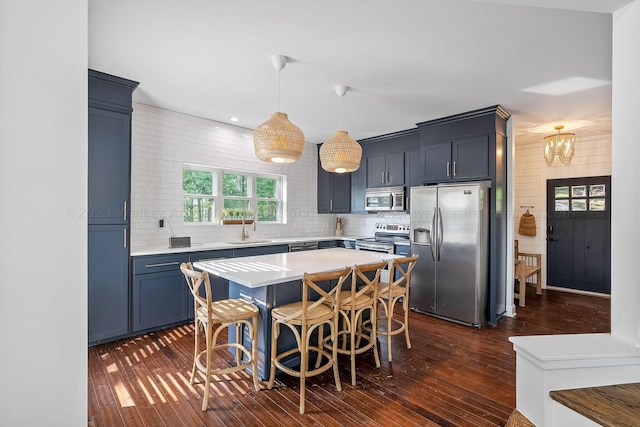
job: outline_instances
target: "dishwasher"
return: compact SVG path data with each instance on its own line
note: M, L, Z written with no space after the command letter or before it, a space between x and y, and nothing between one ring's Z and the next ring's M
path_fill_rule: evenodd
M318 248L318 242L316 241L308 241L306 242L302 242L290 243L289 246L289 252L295 252L311 250L317 250Z

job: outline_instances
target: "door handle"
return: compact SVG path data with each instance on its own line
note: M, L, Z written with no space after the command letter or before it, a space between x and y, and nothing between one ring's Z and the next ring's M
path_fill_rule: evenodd
M442 249L443 242L444 238L443 234L444 230L443 229L443 225L442 214L440 209L438 206L438 244L437 261L440 261Z
M437 211L435 206L434 209L434 214L432 219L431 226L430 239L431 237L430 247L432 258L435 262L436 261L436 257L437 235L436 223Z

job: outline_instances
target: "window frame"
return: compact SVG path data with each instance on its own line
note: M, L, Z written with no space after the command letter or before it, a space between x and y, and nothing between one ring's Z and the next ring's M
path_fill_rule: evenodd
M182 191L182 217L184 225L215 225L220 224L223 217L222 212L225 200L249 200L249 208L255 213L255 220L261 224L286 224L286 210L287 176L278 174L217 167L188 163L183 163L181 176L184 177L184 170L192 170L203 171L212 173L212 195L191 194L187 194ZM213 199L213 213L211 222L184 222L184 197ZM223 195L223 174L240 175L247 176L247 196L227 196ZM263 221L257 219L258 203L262 201L270 201L277 202L276 221ZM275 179L276 183L275 198L258 197L257 192L257 178ZM181 178L181 185L184 190L184 180Z

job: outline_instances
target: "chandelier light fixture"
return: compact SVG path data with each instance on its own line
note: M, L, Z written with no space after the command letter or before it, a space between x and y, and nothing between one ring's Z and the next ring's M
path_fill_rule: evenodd
M321 164L322 168L328 172L341 173L353 172L359 168L362 155L362 149L358 142L351 138L346 130L337 130L331 138L321 145L319 152ZM335 87L336 94L340 97L339 126L342 129L342 97L346 94L348 87L343 85L339 85Z
M280 112L280 72L287 63L287 57L280 55L273 55L272 62L274 66L278 71L278 112L274 112L267 121L261 124L254 130L253 135L254 147L256 156L262 161L274 163L291 163L297 161L302 155L304 144L304 134L299 128L288 120L287 114Z
M575 133L561 133L561 131L564 127L562 124L554 127L559 133L544 137L544 157L547 166L557 166L561 164L569 164L574 155L575 147Z

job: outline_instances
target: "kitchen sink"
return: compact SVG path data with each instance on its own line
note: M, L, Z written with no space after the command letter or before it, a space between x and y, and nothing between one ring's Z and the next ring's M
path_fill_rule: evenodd
M237 244L246 244L265 243L272 242L272 240L247 240L243 241L228 241L224 243L236 245Z

